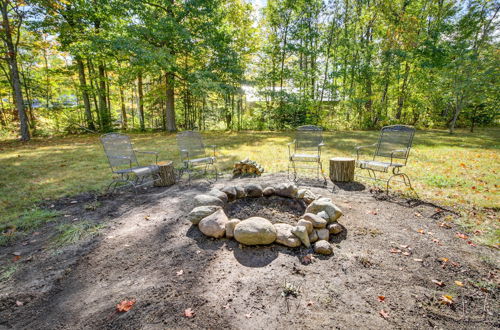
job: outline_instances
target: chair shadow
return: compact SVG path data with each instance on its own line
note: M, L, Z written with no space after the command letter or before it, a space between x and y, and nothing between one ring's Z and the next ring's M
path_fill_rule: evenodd
M337 188L341 190L348 191L362 191L366 189L366 186L363 184L359 182L351 181L353 182L339 182L335 181L334 183L333 181L333 189Z

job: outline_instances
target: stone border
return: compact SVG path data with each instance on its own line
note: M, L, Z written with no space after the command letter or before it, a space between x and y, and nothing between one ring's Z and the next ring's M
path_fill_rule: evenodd
M259 184L250 183L243 186L228 185L219 190L214 188L205 194L201 194L194 197L195 207L187 216L193 225L197 225L202 233L209 237L218 238L226 237L233 238L241 244L250 245L267 245L275 242L290 247L297 247L303 245L309 248L314 243L314 252L327 255L332 253L333 249L329 241L330 235L336 235L343 231L343 227L336 221L344 214L329 198L318 196L307 189L299 189L292 183L284 183L264 188ZM226 204L241 198L250 197L269 197L274 195L290 198L303 200L307 206L304 214L297 222L296 226L283 223L272 224L269 220L261 217L251 217L243 220L237 219L228 219L223 209Z

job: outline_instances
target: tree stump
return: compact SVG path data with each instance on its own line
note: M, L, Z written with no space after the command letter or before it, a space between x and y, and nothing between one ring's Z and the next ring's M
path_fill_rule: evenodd
M350 182L354 180L355 159L350 158L339 157L335 158L330 158L330 178L332 182Z
M157 186L163 186L161 187L169 186L175 184L176 180L175 172L174 168L173 163L172 161L165 161L161 162L158 162L159 172L160 179L155 181L154 185Z

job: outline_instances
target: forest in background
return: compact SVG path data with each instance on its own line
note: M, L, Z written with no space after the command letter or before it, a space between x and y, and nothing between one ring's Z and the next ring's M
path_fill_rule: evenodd
M33 136L118 130L143 130L222 129L287 129L304 124L317 124L329 129L368 129L396 123L415 125L422 128L447 127L452 133L456 126L498 125L499 86L498 81L500 63L498 18L499 2L487 0L451 1L447 0L268 0L263 9L243 0L0 0L2 23L0 34L3 56L0 60L0 135L28 140Z

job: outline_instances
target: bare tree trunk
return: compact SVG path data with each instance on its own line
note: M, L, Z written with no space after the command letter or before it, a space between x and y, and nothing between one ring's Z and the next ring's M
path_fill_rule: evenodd
M143 86L142 73L140 72L138 76L138 89L139 107L139 111L140 127L140 131L145 131L144 111L143 92Z
M78 56L76 60L78 68L80 85L80 91L81 91L84 104L85 113L85 117L87 124L87 128L90 130L95 130L95 127L92 115L90 101L88 93L86 81L84 64L81 58Z
M99 88L98 93L99 109L101 121L101 130L105 132L111 130L111 120L109 112L108 112L106 96L106 81L104 63L100 62L98 67L99 77Z
M406 97L406 90L408 85L408 81L410 69L410 65L407 60L405 66L405 72L403 78L403 82L398 100L398 104L396 114L396 119L400 120L402 113L402 111Z
M122 129L126 130L128 128L127 115L126 110L124 93L123 86L120 85L119 87L120 93L121 108L122 120Z
M23 100L23 96L19 74L17 59L17 51L12 36L12 32L8 14L9 11L8 6L9 1L5 0L0 2L1 6L0 9L2 13L3 28L4 32L3 38L8 50L7 56L7 60L10 68L13 91L17 111L20 123L20 133L22 142L30 140L30 134L28 126L28 121Z
M175 108L174 101L175 103L174 85L174 74L171 72L167 72L166 75L166 124L168 132L174 132L177 130L176 125L175 112Z

